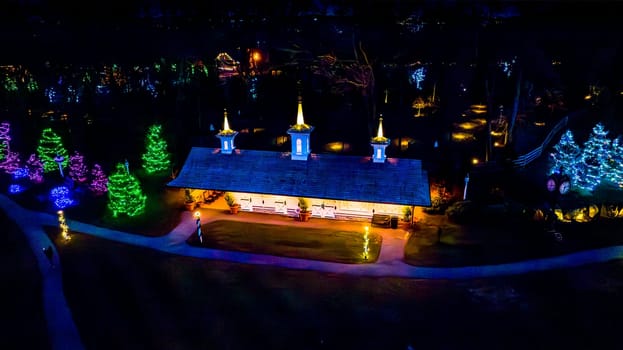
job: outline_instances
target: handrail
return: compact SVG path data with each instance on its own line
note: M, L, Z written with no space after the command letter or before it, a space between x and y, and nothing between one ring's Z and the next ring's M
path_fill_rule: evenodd
M565 116L556 124L548 134L542 143L537 147L531 151L519 156L512 162L515 167L523 167L530 163L541 156L543 151L548 145L551 141L554 136L563 128L568 125L568 116Z

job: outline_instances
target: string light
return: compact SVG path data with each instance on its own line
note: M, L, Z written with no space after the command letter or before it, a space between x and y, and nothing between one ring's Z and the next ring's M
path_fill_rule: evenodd
M69 233L69 228L66 222L65 215L64 217L64 213L61 209L57 212L58 216L59 226L61 234L62 237L67 241L71 239L71 237Z

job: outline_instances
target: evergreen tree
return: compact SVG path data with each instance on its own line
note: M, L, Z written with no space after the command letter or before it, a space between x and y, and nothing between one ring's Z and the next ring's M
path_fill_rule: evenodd
M108 208L113 212L113 217L117 217L120 214L125 214L129 216L135 216L144 212L145 207L146 197L143 193L137 178L127 172L123 164L118 162L114 173L110 175L108 183L108 200L109 198Z
M610 157L607 162L608 168L606 175L607 180L611 182L615 185L622 189L623 189L623 137L620 136L612 141L611 147L612 151Z
M576 166L582 152L579 146L575 142L573 134L571 130L567 130L561 137L559 142L553 147L554 151L550 155L553 162L550 172L550 174L561 172L570 177L572 184L577 183L577 168Z
M162 135L162 127L159 125L152 125L149 129L146 138L146 152L142 155L143 167L148 174L160 173L169 169L170 165L170 156L167 150L167 144Z
M11 139L9 134L10 132L10 125L8 122L4 122L0 124L0 160L4 160L6 158L7 154L10 149L10 143Z
M47 128L42 131L42 133L37 150L38 156L44 164L44 172L50 172L58 169L58 163L54 160L58 156L63 157L62 167L66 167L68 163L68 152L64 147L61 139L51 128Z
M605 130L603 124L599 123L593 128L588 140L584 144L584 146L577 169L578 172L577 185L584 190L592 191L601 181L607 170L607 160L610 156L610 141L607 137L608 131Z
M20 168L21 161L19 157L19 153L17 152L13 152L9 150L6 157L5 158L0 164L0 168L4 169L7 174L12 174L17 170Z
M69 159L69 175L72 180L78 183L82 183L86 181L88 173L88 169L84 162L84 158L79 152L75 151L73 155Z
M30 156L26 163L26 167L28 170L28 174L31 181L35 183L39 183L43 182L43 176L44 170L42 161L34 153L30 155Z
M93 193L97 195L101 195L107 192L108 179L104 172L99 164L95 164L91 170L91 180L89 186L89 190L93 192Z

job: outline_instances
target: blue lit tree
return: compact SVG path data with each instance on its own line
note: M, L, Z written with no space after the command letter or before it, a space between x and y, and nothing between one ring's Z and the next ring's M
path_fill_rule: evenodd
M610 156L611 142L607 137L608 131L605 130L603 124L598 123L593 129L588 139L585 143L577 168L578 176L576 186L588 191L593 191L597 185L599 185L607 170L607 161Z
M418 67L411 72L409 76L409 81L411 84L415 84L415 85L418 90L422 90L422 86L421 83L425 80L426 76L426 69L423 67Z
M623 137L618 137L612 141L611 146L611 151L610 156L607 162L606 179L611 182L615 185L622 189L623 189Z
M560 172L565 174L570 177L572 184L575 184L577 180L577 163L582 151L575 141L571 130L567 130L561 137L558 143L553 148L553 152L549 155L553 163L549 173L552 174Z

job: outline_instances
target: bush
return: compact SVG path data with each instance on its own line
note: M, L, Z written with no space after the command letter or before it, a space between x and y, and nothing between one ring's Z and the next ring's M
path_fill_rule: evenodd
M230 207L235 205L236 204L234 196L229 193L229 192L225 194L224 198L226 202Z

